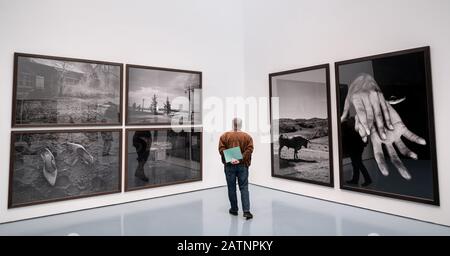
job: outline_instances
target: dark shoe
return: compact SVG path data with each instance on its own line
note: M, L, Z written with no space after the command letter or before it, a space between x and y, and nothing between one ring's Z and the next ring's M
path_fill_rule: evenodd
M347 184L357 185L358 183L358 181L350 180L346 181Z
M142 170L137 170L135 173L135 177L136 177L142 180L143 181L148 182L149 180L145 175L144 171Z
M252 219L253 217L253 215L249 212L244 212L243 216L247 219L246 220Z
M229 213L232 215L237 216L238 214L238 212L236 211L232 211L234 210L229 209Z
M371 180L367 180L369 181L365 181L365 182L360 185L364 187L371 185L370 184L373 182Z

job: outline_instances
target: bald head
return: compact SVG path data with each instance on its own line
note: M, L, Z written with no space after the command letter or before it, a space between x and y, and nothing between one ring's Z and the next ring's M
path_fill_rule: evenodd
M242 120L239 118L233 118L232 123L233 130L237 131L241 129L242 127Z

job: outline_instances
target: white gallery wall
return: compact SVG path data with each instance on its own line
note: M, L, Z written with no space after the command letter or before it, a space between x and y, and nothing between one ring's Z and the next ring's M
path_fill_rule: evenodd
M238 0L225 1L213 0L170 0L166 1L156 0L80 0L76 1L48 0L32 1L28 0L0 0L0 84L2 89L0 96L0 187L0 222L4 222L130 201L224 185L223 170L217 150L218 133L208 132L203 134L203 181L117 194L65 201L8 210L7 205L9 166L10 157L9 146L10 142L13 68L13 53L20 52L107 61L143 65L203 71L203 98L214 97L222 98L243 94L243 33L242 2Z
M268 73L320 64L330 63L333 134L333 143L337 146L337 133L335 98L334 62L358 57L423 46L431 45L431 57L441 206L437 207L348 191L339 190L338 148L334 146L334 166L335 188L331 188L270 177L270 144L261 142L268 134L257 131L253 132L255 146L250 179L252 183L305 195L390 213L442 224L450 225L450 164L446 159L450 151L450 120L447 111L450 107L448 82L450 78L450 1L446 0L202 0L80 0L76 1L62 0L0 0L0 104L0 223L10 221L178 193L224 185L223 171L217 152L217 143L220 132L205 132L203 136L203 181L151 189L39 205L8 210L7 201L9 172L13 65L13 52L20 52L203 71L203 98L216 97L217 102L229 96L269 97ZM248 118L259 118L261 126L268 123L268 106L261 104L263 114L255 115L252 111ZM223 120L223 113L217 112L217 118ZM205 122L205 129L210 128L210 122ZM204 116L210 111L204 106Z
M334 166L335 188L331 188L271 177L270 168L270 144L260 142L260 133L253 133L256 149L251 168L251 182L257 184L273 188L352 205L442 224L450 225L450 163L448 159L450 152L450 116L447 112L450 108L450 48L450 1L446 0L317 0L244 0L245 44L245 96L269 97L268 73L275 72L321 64L330 63L334 156ZM333 62L423 46L430 46L434 101L439 183L441 207L433 206L353 192L339 189L338 150L334 69Z

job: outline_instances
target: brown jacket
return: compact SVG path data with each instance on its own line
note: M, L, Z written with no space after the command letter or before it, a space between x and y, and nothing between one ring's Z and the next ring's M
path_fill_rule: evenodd
M224 156L223 151L230 148L239 146L243 156L243 160L242 161L246 166L250 166L251 162L251 155L253 151L253 141L250 135L244 132L240 131L227 131L220 137L218 149L222 159L222 163L226 164Z

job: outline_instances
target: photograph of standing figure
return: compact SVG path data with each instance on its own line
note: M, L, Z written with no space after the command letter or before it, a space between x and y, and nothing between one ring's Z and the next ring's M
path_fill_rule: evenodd
M201 112L202 88L202 73L197 71L180 70L132 65L126 65L127 81L127 98L127 102L126 123L134 125L151 125L155 124L178 125L188 125L201 124L202 120Z
M121 130L87 130L83 132L75 131L25 131L12 133L10 182L9 187L9 208L45 203L91 196L120 192L121 180Z
M329 186L333 186L332 156L329 84L329 64L281 72L269 74L270 86L271 109L272 141L271 145L272 167L272 176L282 178ZM278 104L274 105L275 99Z
M434 131L433 109L429 47L413 49L335 63L338 111L340 118L340 142L341 188L384 196L431 204L439 205L439 201Z
M176 131L171 128L156 128L150 129L146 128L144 129L127 129L126 156L126 182L125 187L127 191L196 181L202 180L201 152L202 136L201 131L194 131L193 128L188 131Z
M14 71L13 108L12 127L58 126L121 125L121 120L122 64L106 62L47 56L18 53L15 53Z

